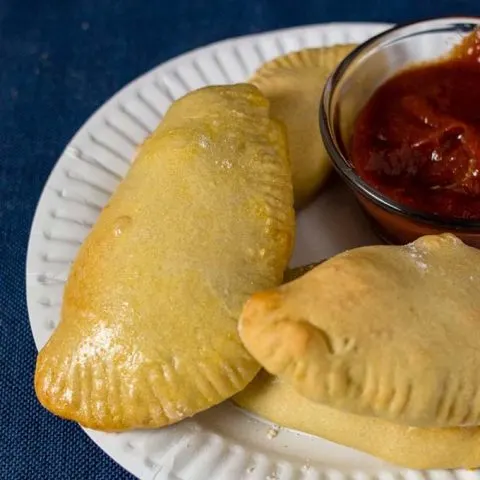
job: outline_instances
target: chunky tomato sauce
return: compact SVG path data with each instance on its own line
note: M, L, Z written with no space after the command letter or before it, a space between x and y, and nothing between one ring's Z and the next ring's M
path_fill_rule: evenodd
M365 181L390 198L406 206L448 218L480 219L480 30L471 35L444 60L411 68L400 73L379 87L362 111L356 121L351 147L352 160L359 174Z

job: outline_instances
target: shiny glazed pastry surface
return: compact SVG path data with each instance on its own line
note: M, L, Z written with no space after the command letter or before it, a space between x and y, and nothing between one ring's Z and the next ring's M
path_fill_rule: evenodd
M176 422L218 403L244 388L260 367L244 348L237 334L237 321L244 302L253 292L280 284L291 252L294 228L293 198L285 135L283 128L269 117L269 103L255 86L241 84L236 86L208 87L191 93L173 104L159 127L141 148L128 174L104 209L78 254L65 289L61 323L39 355L35 376L35 389L40 402L54 413L91 428L105 430L157 427Z

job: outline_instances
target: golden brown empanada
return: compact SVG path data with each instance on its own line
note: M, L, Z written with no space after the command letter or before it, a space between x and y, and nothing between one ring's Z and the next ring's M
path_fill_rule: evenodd
M156 427L176 422L218 403L244 388L260 368L242 345L237 332L237 322L244 301L254 292L280 283L291 252L294 227L293 196L284 129L269 118L269 103L255 86L241 84L236 86L210 87L193 92L172 105L161 125L141 148L132 168L105 208L81 249L73 266L65 289L61 323L38 357L34 387L41 403L52 412L91 428L105 430Z
M298 394L292 386L262 370L247 388L235 396L233 400L248 411L264 417L279 425L308 433L369 453L387 461L406 467L416 469L433 469L474 468L480 466L480 427L428 428L409 427L380 419L351 414L310 401Z
M286 124L291 163L295 203L297 209L309 202L325 181L332 168L321 138L319 127L319 111L321 97L324 85L328 77L344 57L353 49L355 45L337 45L329 47L310 48L290 53L274 59L262 65L249 82L257 85L270 101L272 116Z
M272 290L255 294L246 304L240 322L240 335L249 352L270 372L291 383L299 393L314 401L352 413L375 416L407 425L441 427L480 424L480 296L478 289L480 278L480 251L464 244L452 234L423 237L406 246L378 246L358 248L336 256L294 281Z

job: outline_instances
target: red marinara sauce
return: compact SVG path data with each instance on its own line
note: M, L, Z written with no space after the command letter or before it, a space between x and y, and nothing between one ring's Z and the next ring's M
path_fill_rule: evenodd
M358 173L366 182L391 199L405 206L447 218L480 220L480 31L476 31L453 50L450 56L434 63L423 64L401 72L379 87L360 113L356 121L351 146L351 158Z

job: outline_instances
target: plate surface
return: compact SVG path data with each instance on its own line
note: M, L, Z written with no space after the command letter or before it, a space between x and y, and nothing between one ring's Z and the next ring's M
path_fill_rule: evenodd
M58 161L43 191L32 226L27 259L27 299L31 326L37 349L44 345L58 323L64 285L72 260L103 206L128 169L136 148L157 125L172 101L191 90L205 85L232 83L246 80L262 62L286 52L302 48L363 41L386 28L385 24L327 24L286 30L229 40L196 50L163 64L131 83L112 98L89 119L71 141ZM281 480L313 479L343 480L347 478L392 480L396 477L424 479L422 473L397 468L364 454L309 435L281 428L272 439L270 423L254 417L227 402L193 418L162 430L108 434L86 430L87 434L113 459L136 476L148 480ZM332 181L317 200L298 215L296 246L291 265L298 265L325 258L351 247L380 242L371 231L351 194L339 181ZM477 477L472 471L446 472L428 473L444 480L457 476L466 479Z

